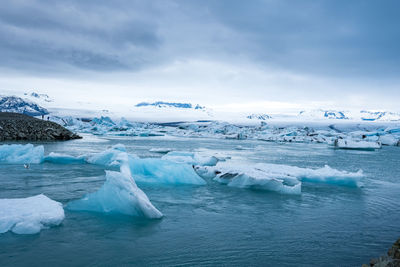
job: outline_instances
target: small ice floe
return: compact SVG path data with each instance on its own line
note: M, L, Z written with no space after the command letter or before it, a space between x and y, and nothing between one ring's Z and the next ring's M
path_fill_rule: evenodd
M376 149L380 149L383 145L378 141L374 142L368 141L357 141L349 139L336 139L334 143L335 148L343 149L362 150L368 150L372 151Z
M168 148L152 148L148 151L156 153L165 154L173 150L174 149Z
M176 151L172 151L163 156L162 159L172 161L178 163L185 163L193 165L211 166L215 166L219 160L218 159L218 158L214 156L202 155L198 153L192 152Z
M9 231L11 231L17 234L34 234L39 232L44 229L61 224L64 218L64 211L61 203L55 201L42 194L26 198L4 199L0 199L0 234Z

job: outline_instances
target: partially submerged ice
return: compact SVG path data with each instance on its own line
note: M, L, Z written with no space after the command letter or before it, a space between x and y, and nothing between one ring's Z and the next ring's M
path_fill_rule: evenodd
M44 162L46 162L58 164L65 164L80 163L82 164L86 162L85 156L80 156L76 157L64 154L57 153L51 152L50 154L44 157Z
M110 171L106 171L106 180L102 187L96 192L88 194L81 199L69 202L67 208L71 210L90 211L113 214L121 214L152 219L160 218L163 216L161 212L154 207L146 195L136 184L131 174L128 164L128 156L126 152L121 154L118 160L121 163L120 172Z
M192 165L179 163L167 160L155 158L135 159L129 158L129 165L131 172L133 176L137 182L155 183L164 184L171 184L175 185L182 184L186 184L203 185L207 183L193 170Z
M51 199L42 194L30 197L11 199L0 199L0 233L4 233L8 231L11 231L17 234L34 234L39 232L44 229L54 226L60 225L65 216L62 204Z
M320 183L336 185L352 187L358 187L360 184L360 179L363 175L362 171L354 172L339 171L328 166L322 168L314 169L277 164L273 164L259 163L252 166L242 164L226 162L222 162L213 167L203 166L196 166L196 172L201 176L205 178L211 178L215 181L234 187L245 188L251 188L267 190L287 194L301 194L301 182L305 182Z
M335 147L341 149L363 150L372 150L379 149L383 146L380 142L376 141L377 142L371 141L357 141L350 139L346 138L348 139L337 139L334 143Z
M88 194L81 199L73 201L67 204L67 209L81 211L90 211L113 214L122 214L139 217L152 218L160 218L164 215L154 207L144 192L139 188L137 186L132 177L120 172L110 171L106 171L106 180L103 186L96 192Z
M98 153L94 153L86 157L86 160L88 163L100 165L111 167L112 166L120 166L121 162L120 163L121 157L121 156L124 157L126 153L126 149L124 145L120 144L118 144L102 152ZM135 157L132 154L131 157Z
M213 166L217 165L218 159L214 156L206 156L193 152L176 151L172 151L163 156L162 159L163 159L179 163L184 163L192 165Z
M44 147L41 145L35 147L31 144L22 145L20 144L12 144L10 145L0 145L0 163L21 164L38 163L42 163L44 158Z

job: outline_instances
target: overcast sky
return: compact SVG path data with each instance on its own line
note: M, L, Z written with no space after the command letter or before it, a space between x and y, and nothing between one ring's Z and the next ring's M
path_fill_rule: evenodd
M246 110L299 109L323 107L346 109L383 109L400 111L400 0L334 0L328 1L296 0L208 0L156 1L150 0L134 1L102 0L50 1L13 0L2 4L0 11L0 93L17 93L33 90L46 93L68 102L77 99L89 102L133 105L138 102L158 100L191 102L221 109L225 108Z

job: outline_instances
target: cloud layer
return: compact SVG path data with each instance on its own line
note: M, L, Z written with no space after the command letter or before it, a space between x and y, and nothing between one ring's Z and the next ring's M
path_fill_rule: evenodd
M265 0L243 1L238 0L134 1L123 0L111 1L53 1L15 0L0 7L0 67L3 71L25 76L49 76L61 79L80 77L85 71L88 80L95 80L98 75L114 73L121 79L123 73L125 82L135 85L133 75L143 84L154 82L146 73L161 70L165 87L187 87L201 80L204 87L215 87L224 94L230 91L240 95L232 84L239 78L241 86L249 84L255 94L273 93L275 97L281 91L312 99L317 94L330 94L333 82L341 85L337 92L345 93L374 95L378 91L399 97L398 78L400 71L400 54L397 47L400 42L400 30L399 1L340 1L329 0L315 1ZM183 69L166 79L165 72L178 65ZM255 72L238 78L247 67ZM196 61L209 67L198 70ZM185 73L184 83L179 81L179 73ZM262 79L258 77L273 75L274 79ZM226 66L234 66L227 76ZM208 74L210 70L216 74L212 77ZM155 93L161 84L153 87ZM256 75L258 82L250 80ZM188 68L181 67L186 61ZM108 75L110 84L113 78Z

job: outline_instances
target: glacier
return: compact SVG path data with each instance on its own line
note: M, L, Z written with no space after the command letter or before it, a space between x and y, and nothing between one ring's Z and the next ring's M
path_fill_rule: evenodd
M44 229L54 226L60 225L64 218L65 217L63 208L61 203L53 200L42 194L26 198L4 199L0 199L0 233L4 233L8 231L18 234L34 234L39 232Z
M42 145L36 146L29 144L21 145L23 144L13 144L9 145L0 145L0 163L21 164L42 163L44 159L44 148Z

